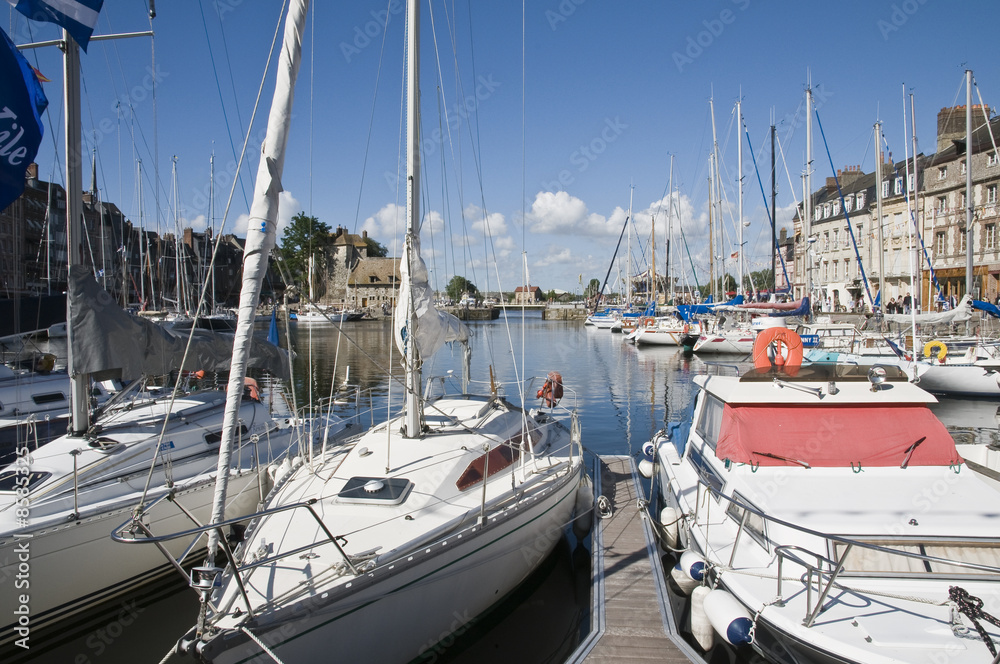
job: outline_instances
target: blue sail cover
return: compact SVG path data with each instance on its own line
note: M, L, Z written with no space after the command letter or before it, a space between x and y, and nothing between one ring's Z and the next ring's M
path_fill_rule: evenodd
M738 295L731 300L725 303L715 304L678 305L677 309L682 319L686 321L691 321L696 315L707 315L714 314L716 307L725 306L732 306L741 304L745 301L742 295Z
M973 300L972 303L973 309L981 310L995 317L1000 318L1000 308L985 301Z
M810 302L808 297L803 297L800 306L794 310L786 311L776 311L767 315L774 317L785 316L789 317L796 316L807 316L810 312Z

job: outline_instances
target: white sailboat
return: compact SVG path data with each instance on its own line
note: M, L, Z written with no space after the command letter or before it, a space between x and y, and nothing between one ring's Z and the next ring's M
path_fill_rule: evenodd
M433 295L419 250L418 0L408 0L407 233L396 319L397 342L406 361L405 404L402 415L378 426L351 443L333 448L282 478L249 528L244 542L225 571L209 565L194 571L193 584L202 593L207 611L177 647L205 662L238 662L261 655L299 664L329 660L332 645L340 661L405 662L498 602L530 574L554 546L573 513L582 474L582 454L578 421L572 415L572 432L557 417L562 384L554 375L539 394L548 408L524 411L494 394L429 397L422 393L420 363L447 341L466 338L465 326L455 317L433 309ZM289 104L308 0L297 0L289 9L274 106Z
M229 504L235 514L250 513L268 491L266 464L280 457L295 444L310 445L313 441L298 441L289 421L275 421L250 385L248 398L237 406L239 439L233 454L218 462L226 392L123 391L105 405L100 415L90 422L87 374L119 368L124 375L165 374L173 370L223 370L228 364L233 338L198 335L190 342L149 321L134 320L96 283L93 273L80 262L75 234L80 215L79 53L77 44L64 32L64 50L66 61L67 225L70 230L69 329L69 373L72 379L70 432L37 450L19 447L16 461L0 471L0 640L1 646L42 636L52 626L133 589L171 568L157 550L120 546L108 534L130 514L138 514L141 527L178 529L194 520L204 523L213 512L215 479L220 473L234 480ZM174 561L197 549L196 542L178 541L164 545ZM287 368L286 360L272 347L268 368L281 375ZM30 569L30 586L16 578ZM242 396L244 385L242 374L235 390Z

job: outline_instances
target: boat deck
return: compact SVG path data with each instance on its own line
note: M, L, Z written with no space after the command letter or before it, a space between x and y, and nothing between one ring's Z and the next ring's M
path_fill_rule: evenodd
M599 495L608 498L611 515L596 520L593 536L593 612L591 633L566 662L575 664L624 663L649 661L673 663L703 662L702 658L675 632L675 620L665 594L667 590L653 532L638 504L643 495L634 461L626 455L601 455L594 475Z

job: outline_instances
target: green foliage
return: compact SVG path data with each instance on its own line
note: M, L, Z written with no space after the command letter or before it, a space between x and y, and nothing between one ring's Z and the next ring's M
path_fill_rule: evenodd
M546 293L545 298L548 301L554 301L557 299L557 295L555 291L551 290Z
M366 237L365 240L367 247L367 257L386 257L388 254L388 249L383 245L370 237Z
M594 278L589 281L587 286L584 291L584 298L591 298L595 296L599 291L601 286L599 279Z
M301 284L308 292L307 273L309 255L313 255L316 272L322 275L325 271L326 250L332 243L329 226L316 218L301 212L291 218L291 223L285 228L281 241L279 251L294 283Z
M446 292L449 298L455 302L457 302L462 298L463 294L467 293L471 296L476 297L479 292L477 287L463 276L456 275L451 278L446 287Z

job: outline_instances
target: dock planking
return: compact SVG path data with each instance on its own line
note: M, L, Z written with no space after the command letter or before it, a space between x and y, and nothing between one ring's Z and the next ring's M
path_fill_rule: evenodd
M599 479L598 494L607 498L612 508L610 516L596 520L594 536L594 610L592 634L568 661L591 664L641 662L689 663L704 661L675 631L673 615L664 595L666 589L653 533L639 505L642 494L634 461L628 456L600 456L596 474Z

